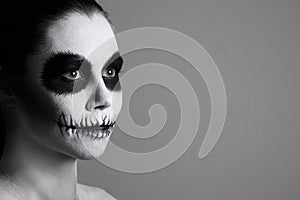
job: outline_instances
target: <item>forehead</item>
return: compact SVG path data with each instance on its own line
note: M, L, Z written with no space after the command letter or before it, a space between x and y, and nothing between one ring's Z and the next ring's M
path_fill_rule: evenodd
M87 58L91 57L91 54L95 54L95 49L97 54L98 59L99 56L104 58L110 56L118 50L117 43L115 39L114 33L109 23L103 15L99 13L96 13L90 17L84 14L75 13L71 13L65 17L60 19L51 25L48 29L46 35L47 40L51 45L51 52L59 52L66 51L75 53L83 56Z

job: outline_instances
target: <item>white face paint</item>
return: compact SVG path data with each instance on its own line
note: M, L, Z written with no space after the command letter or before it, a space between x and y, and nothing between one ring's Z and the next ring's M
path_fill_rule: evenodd
M61 19L51 24L46 31L46 36L47 40L45 45L41 47L43 53L36 55L31 55L28 60L27 72L24 78L26 82L21 87L25 93L20 95L20 118L23 124L24 134L28 134L30 138L52 149L76 158L87 159L100 156L103 152L109 140L114 125L121 108L122 100L122 96L121 89L118 82L118 73L122 64L122 60L118 55L118 46L112 29L108 21L99 13L89 16L77 13L71 13L66 17Z

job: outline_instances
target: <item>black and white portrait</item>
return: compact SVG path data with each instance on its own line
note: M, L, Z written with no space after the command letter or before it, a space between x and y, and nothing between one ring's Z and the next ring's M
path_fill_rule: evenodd
M110 195L100 188L82 185L77 183L77 159L89 160L100 156L104 152L113 130L122 105L122 95L118 75L122 67L123 60L118 51L118 46L111 23L107 14L100 5L93 0L52 0L48 1L5 2L1 4L1 9L13 10L14 16L5 17L1 13L1 103L2 119L1 123L2 133L1 143L2 153L1 160L0 193L1 199L88 199L115 199Z
M300 133L300 90L300 0L82 0L1 0L0 5L0 200L253 200L300 200Z

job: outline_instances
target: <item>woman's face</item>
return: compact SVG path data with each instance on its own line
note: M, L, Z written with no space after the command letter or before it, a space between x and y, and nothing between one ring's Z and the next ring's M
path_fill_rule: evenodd
M68 16L52 23L46 30L46 40L37 54L30 55L27 61L27 71L17 93L18 104L17 111L21 125L23 134L32 141L42 144L43 146L75 158L86 159L100 156L106 147L110 137L122 104L122 94L118 74L122 66L123 61L118 52L118 46L112 29L105 17L98 13L91 16L71 12Z

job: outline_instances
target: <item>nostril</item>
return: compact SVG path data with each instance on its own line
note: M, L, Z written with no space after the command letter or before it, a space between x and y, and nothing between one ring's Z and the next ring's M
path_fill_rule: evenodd
M99 105L94 107L95 111L97 109L103 110L109 107L109 103L104 103L106 104Z
M88 101L85 107L87 111L97 110L97 109L101 110L108 109L106 108L110 107L110 103L105 101L106 102L98 102L92 101Z

